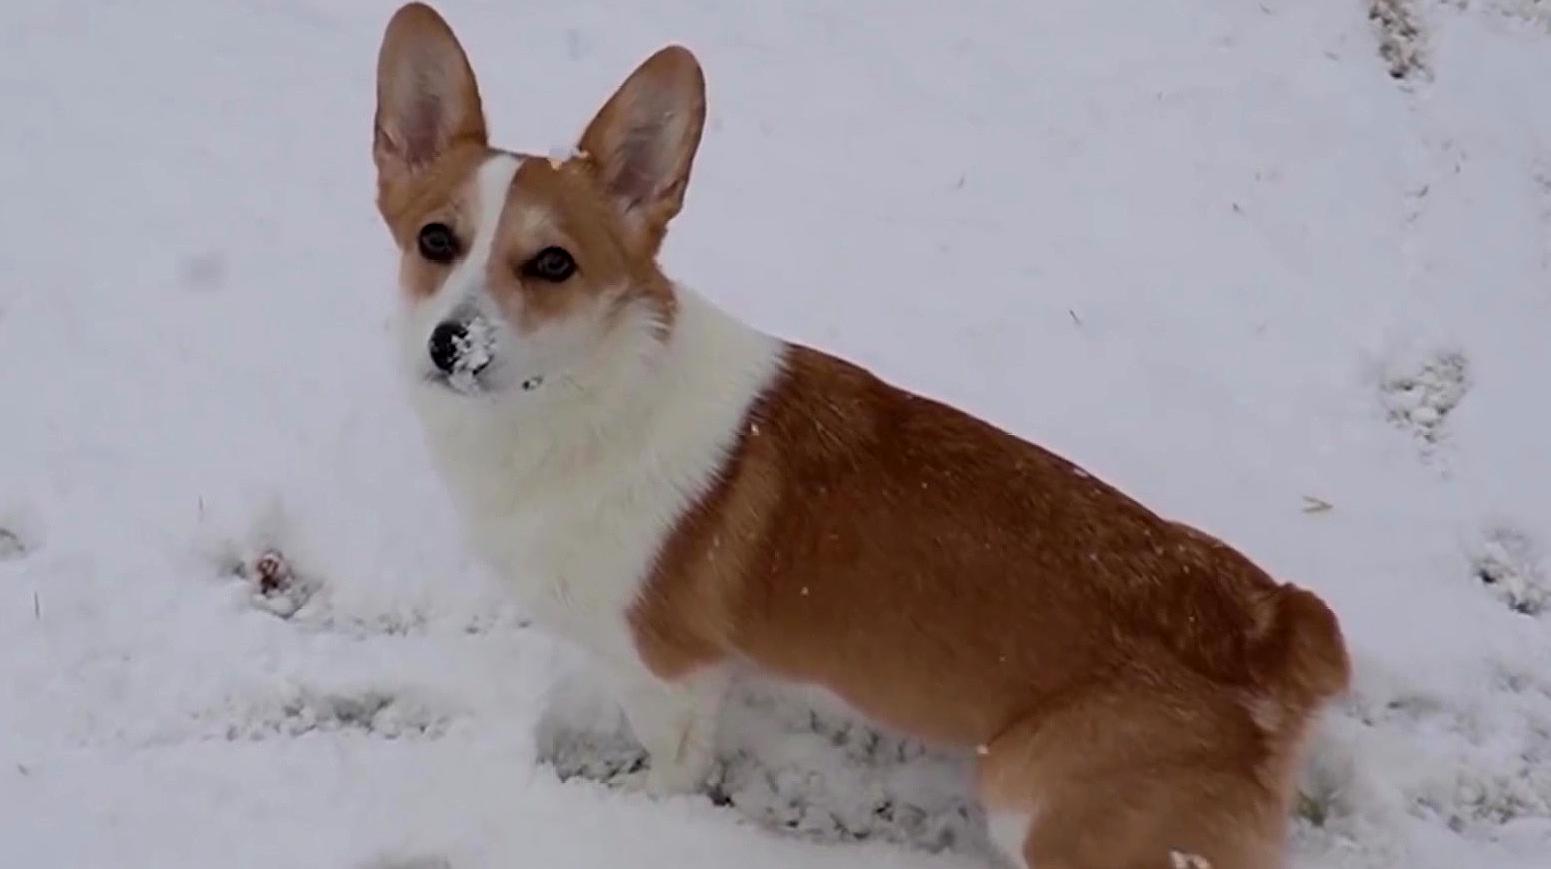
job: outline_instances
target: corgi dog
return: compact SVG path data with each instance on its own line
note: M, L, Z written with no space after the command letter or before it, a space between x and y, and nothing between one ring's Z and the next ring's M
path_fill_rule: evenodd
M431 7L411 2L391 17L379 55L373 150L380 212L401 254L399 335L413 403L473 547L541 626L586 649L608 677L649 760L637 785L654 794L694 791L712 769L719 704L734 669L822 687L876 723L976 757L976 781L994 842L1021 866L1043 869L1265 869L1281 865L1302 745L1318 710L1347 687L1350 665L1336 616L1311 592L1275 581L1223 541L1159 516L1065 459L944 404L906 391L832 355L762 334L661 272L656 257L668 226L683 204L707 109L703 71L689 50L672 45L646 59L601 108L569 155L514 154L491 146L474 73L452 30Z

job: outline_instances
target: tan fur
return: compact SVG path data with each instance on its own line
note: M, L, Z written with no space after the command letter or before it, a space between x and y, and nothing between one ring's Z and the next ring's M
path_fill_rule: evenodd
M405 254L400 263L400 286L412 296L423 297L432 295L445 278L448 267L414 255L417 232L426 224L437 222L447 224L460 239L469 239L475 218L471 185L475 171L491 152L483 145L468 145L453 150L422 170L382 185L379 194L379 209L396 242Z
M1202 855L1215 869L1279 867L1299 749L1312 716L1348 683L1349 664L1336 618L1315 595L1274 581L1239 553L1205 533L1165 520L1068 462L961 412L883 383L859 368L808 348L792 347L780 378L751 409L719 482L683 517L658 556L630 620L639 654L655 674L670 681L727 661L749 662L773 674L827 687L876 720L942 745L980 748L980 793L988 808L1032 817L1024 857L1040 869L1164 869L1174 853ZM669 48L642 65L588 128L579 155L561 163L527 159L514 179L487 275L492 291L520 330L565 317L586 299L641 299L661 306L665 332L672 329L672 289L654 262L666 225L681 206L705 110L700 69L686 50ZM390 25L383 52L425 51L442 76L380 85L377 136L380 208L402 249L410 292L431 292L443 268L414 257L415 233L433 219L458 229L468 218L471 177L489 152L472 73L445 24L428 8L411 3ZM572 251L581 269L562 291L522 280L521 263L552 243ZM446 104L423 112L427 87ZM689 96L663 103L664 91Z
M594 166L580 157L555 165L544 159L527 159L518 170L501 223L492 258L491 292L521 332L529 332L574 312L580 306L599 299L618 305L628 300L650 302L665 322L672 318L673 300L669 283L657 268L652 254L633 250L638 242L619 221L609 203L599 195ZM570 252L578 264L577 275L561 287L521 277L521 265L541 250L554 244Z
M389 22L379 54L377 72L377 108L373 129L373 157L379 171L379 200L401 198L404 183L457 150L484 149L488 138L477 84L465 55L452 32L440 15L426 5L412 2L400 8Z
M667 223L681 210L705 117L704 79L698 63L687 49L671 45L648 58L598 113L580 139L580 149L587 159L602 168L600 180L613 197L625 205L627 226L637 227L641 252L650 257L660 245ZM671 94L692 94L690 105L683 105L668 101ZM660 142L669 147L653 147Z
M728 658L746 659L780 676L822 684L880 722L946 745L983 747L981 793L990 808L1036 814L1027 856L1037 867L1165 867L1170 849L1204 855L1219 869L1278 866L1299 742L1321 700L1345 688L1348 664L1334 617L1309 593L1277 584L1238 553L1210 536L1161 518L1063 459L936 402L912 395L817 351L794 348L785 379L754 409L722 482L682 524L664 551L633 619L643 659L669 679Z
M524 160L513 181L491 253L486 285L520 333L532 332L591 303L617 309L629 303L647 303L666 329L676 313L672 292L654 260L667 222L680 209L704 115L703 99L677 122L683 127L669 140L676 146L649 153L631 144L643 138L639 127L675 117L650 104L639 106L630 94L652 92L643 84L664 79L704 94L698 65L684 49L668 48L651 57L589 125L577 153L562 162L515 153ZM401 284L413 296L433 294L452 265L429 262L415 253L419 229L432 222L447 224L466 250L474 232L473 184L478 167L492 155L475 78L459 43L440 15L420 3L403 6L388 25L379 59L378 111L374 127L374 156L379 168L378 207L402 253ZM577 262L577 274L561 286L523 276L523 264L550 245L566 249ZM672 180L664 189L635 189L630 182L647 177L635 163L656 158L665 165L651 167ZM402 75L409 53L439 72L427 78ZM629 198L630 211L622 215L616 204L621 195Z
M637 242L609 211L585 161L578 158L553 167L546 159L514 154L526 158L514 178L493 246L486 282L492 295L521 333L530 333L595 301L618 306L630 301L650 303L665 326L671 322L675 308L670 286L651 257L631 253L630 246ZM385 191L378 205L402 251L400 282L412 295L430 295L439 287L451 265L433 263L416 254L416 236L421 227L433 222L447 224L466 247L472 235L474 176L480 164L497 151L481 147L465 147L454 151ZM578 262L577 274L562 287L522 275L522 265L549 245L565 248Z

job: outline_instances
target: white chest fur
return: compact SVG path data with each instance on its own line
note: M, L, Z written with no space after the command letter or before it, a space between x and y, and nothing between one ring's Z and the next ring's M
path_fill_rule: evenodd
M591 376L584 390L513 396L511 404L455 394L428 384L416 389L416 402L433 452L458 505L476 551L511 587L538 624L579 644L616 666L636 667L638 657L625 619L669 533L717 478L750 406L779 372L784 345L741 324L688 291L679 288L679 310L666 347L646 363L640 346L630 346L630 336Z

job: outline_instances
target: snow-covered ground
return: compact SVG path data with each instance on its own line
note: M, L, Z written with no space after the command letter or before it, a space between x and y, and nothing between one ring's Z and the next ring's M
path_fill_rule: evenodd
M1314 750L1295 845L1298 867L1526 868L1551 866L1551 101L1551 14L1540 0L1374 0L1355 0L748 3L571 1L444 4L474 60L499 142L542 153L567 142L637 60L670 39L693 46L708 69L713 113L688 201L665 254L670 272L767 330L830 348L1068 454L1160 510L1227 537L1278 575L1320 590L1342 614L1359 667L1356 694L1330 717ZM549 642L468 559L392 373L393 252L373 208L369 141L375 51L391 2L12 2L0 34L0 865L8 867L975 867L987 862L960 761L864 729L818 699L751 684L725 716L725 780L715 795L655 803L597 783L633 760L614 718L566 651ZM1412 59L1395 80L1381 46L1399 41Z

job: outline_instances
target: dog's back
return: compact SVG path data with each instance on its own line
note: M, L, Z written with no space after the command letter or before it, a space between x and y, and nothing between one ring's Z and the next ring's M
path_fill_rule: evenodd
M1219 869L1275 864L1234 859L1223 835L1248 836L1275 854L1281 842L1299 746L1309 718L1347 683L1347 657L1335 618L1314 594L1277 583L1241 554L1206 533L1163 519L1069 462L942 404L895 389L854 366L805 348L792 349L781 380L757 402L720 483L667 545L634 617L642 655L662 674L691 672L733 655L790 678L823 684L877 720L929 739L980 750L984 796L992 811L1024 818L1015 853L1033 821L1027 856L1039 865L1126 866L1115 855L1135 850L1141 865L1167 866L1168 850L1207 855Z

